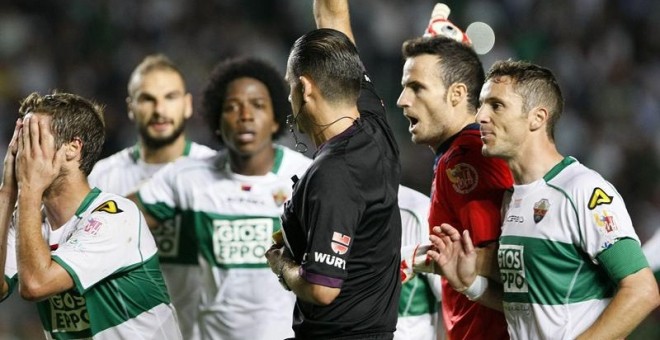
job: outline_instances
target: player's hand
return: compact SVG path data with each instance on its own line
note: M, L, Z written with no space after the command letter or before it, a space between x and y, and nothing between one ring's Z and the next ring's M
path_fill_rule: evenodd
M435 273L435 262L428 254L428 250L432 248L432 244L418 244L401 247L401 259L400 268L401 282L405 283L414 277L418 273Z
M288 249L282 244L273 244L268 250L265 254L266 259L268 264L271 269L275 274L279 275L282 268L285 262L292 262L293 258Z
M429 237L434 247L427 252L435 262L436 273L446 278L451 286L456 290L460 292L468 288L476 277L476 261L477 257L471 240L467 231L462 235L454 228L448 224L443 224L433 228L434 234Z
M19 133L23 125L22 119L19 118L16 122L14 131L10 142L8 146L4 161L2 182L0 186L0 190L9 194L12 200L15 200L17 195L18 189L15 170L16 168L16 156L18 149L18 139Z
M60 173L60 170L65 158L65 145L56 150L55 136L51 133L49 121L45 118L34 115L28 115L23 122L23 127L19 133L18 142L16 176L19 189L31 194L40 195L50 186Z

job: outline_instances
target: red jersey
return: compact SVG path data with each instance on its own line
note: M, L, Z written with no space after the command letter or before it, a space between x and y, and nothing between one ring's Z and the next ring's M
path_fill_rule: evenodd
M501 207L504 191L512 186L513 182L511 173L504 160L482 156L482 142L477 124L471 124L441 146L436 159L431 195L432 201L429 217L430 229L443 223L448 223L461 231L468 229L475 246L484 245L498 240L501 230ZM503 313L468 300L464 295L454 291L443 277L442 282L442 306L444 323L449 339L508 339L507 325Z

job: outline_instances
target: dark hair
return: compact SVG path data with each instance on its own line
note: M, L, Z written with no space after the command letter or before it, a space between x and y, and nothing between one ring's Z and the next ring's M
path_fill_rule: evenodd
M78 95L66 93L54 93L42 96L35 92L23 99L18 113L22 118L29 113L38 113L52 116L51 127L57 149L65 143L70 142L78 137L83 144L79 169L86 175L90 173L93 166L100 156L105 139L105 129L103 115L103 107Z
M206 85L203 90L202 99L202 108L203 114L213 134L218 136L220 144L224 144L221 134L217 133L220 129L221 119L218 119L222 113L228 85L236 79L244 77L253 78L263 83L268 90L271 97L275 120L280 126L272 136L273 139L277 139L283 134L286 124L286 118L291 112L291 107L288 101L288 90L283 77L271 64L259 59L247 57L226 59L217 64L213 70Z
M412 58L424 54L434 55L438 57L438 69L440 78L445 88L449 88L453 83L462 83L466 85L468 92L468 103L475 113L479 105L479 98L481 89L485 80L483 66L475 51L470 47L466 45L449 38L441 36L435 36L433 37L421 37L408 40L402 45L402 53L404 58Z
M131 74L127 87L129 97L133 96L135 81L139 77L156 70L167 70L175 72L180 76L185 88L185 79L182 72L175 63L166 56L162 54L154 54L150 55L147 55L136 67Z
M487 73L486 79L497 82L499 77L510 77L513 83L513 90L522 97L523 104L522 108L525 113L537 106L543 106L547 108L549 113L547 128L547 133L551 140L554 140L554 129L563 111L563 97L558 83L554 75L549 69L524 61L519 61L508 60L495 62Z
M308 76L314 80L320 90L321 94L327 101L332 102L355 103L359 95L361 79L365 71L356 47L344 33L333 29L316 29L298 38L290 51L288 70L290 78L296 78L303 75Z

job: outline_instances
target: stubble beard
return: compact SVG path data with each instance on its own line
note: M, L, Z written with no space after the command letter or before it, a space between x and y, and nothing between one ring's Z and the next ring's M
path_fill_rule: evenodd
M163 147L168 146L175 142L185 131L185 121L182 121L170 135L162 137L154 137L150 136L147 126L139 126L139 134L143 143L147 148L154 149L159 149Z

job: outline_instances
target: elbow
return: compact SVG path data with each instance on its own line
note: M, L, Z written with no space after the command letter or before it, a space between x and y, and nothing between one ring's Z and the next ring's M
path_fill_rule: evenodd
M315 304L319 305L320 306L327 306L331 304L335 299L333 298L319 297L315 297Z
M660 304L660 295L657 282L654 277L650 270L646 270L644 284L636 284L635 289L640 307L645 305L650 312L657 308Z
M339 288L333 288L317 285L313 285L311 294L314 303L321 306L326 306L331 304L336 299L339 294L340 290Z
M43 294L43 290L40 284L33 282L28 282L31 280L19 280L19 292L21 297L25 300L33 302L37 302L42 300L48 297Z
M651 310L654 310L660 306L660 294L659 292L657 283L651 287L649 295L653 297L651 300Z

